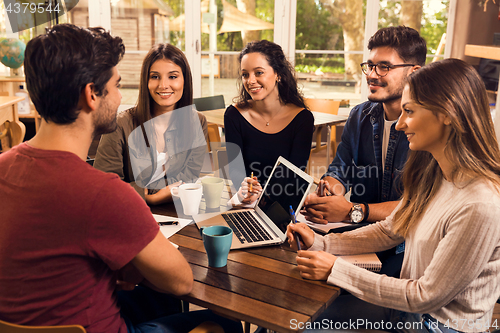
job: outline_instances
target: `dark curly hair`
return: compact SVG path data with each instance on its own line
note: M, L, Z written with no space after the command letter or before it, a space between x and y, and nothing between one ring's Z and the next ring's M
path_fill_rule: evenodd
M242 59L246 54L253 53L259 53L263 55L280 79L278 83L279 98L281 103L286 104L290 103L303 108L306 108L302 94L299 91L297 87L297 82L294 69L290 63L286 58L281 46L272 42L265 40L251 42L240 52L239 59L240 65ZM240 75L237 82L240 93L233 101L241 108L246 108L250 106L249 101L252 99L250 95L245 89Z

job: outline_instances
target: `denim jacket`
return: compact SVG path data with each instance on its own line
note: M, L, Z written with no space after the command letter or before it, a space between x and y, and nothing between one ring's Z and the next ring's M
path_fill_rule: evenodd
M335 178L343 184L347 191L351 190L351 202L358 202L377 203L381 202L399 200L403 190L400 177L404 165L407 159L409 144L404 133L396 130L394 123L391 128L385 165L386 169L382 170L382 147L384 120L384 112L382 104L369 101L358 105L352 109L343 131L340 143L338 147L336 156L323 177L330 176Z

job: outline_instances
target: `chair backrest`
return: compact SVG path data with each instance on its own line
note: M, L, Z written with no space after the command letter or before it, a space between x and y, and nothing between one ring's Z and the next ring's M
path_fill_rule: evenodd
M0 152L4 152L17 145L23 142L25 136L26 130L24 123L20 122L13 122L7 121L0 125Z
M82 326L78 325L53 326L27 326L14 324L3 321L0 320L0 332L5 333L86 333L86 330Z
M305 103L308 108L312 111L327 113L332 114L338 114L338 112L340 105L340 101L336 100L325 99L321 99L305 98Z
M225 104L224 97L223 95L215 95L217 96L213 96L198 98L194 98L193 101L196 107L197 111L205 111L210 110L221 109L225 108Z
M304 100L307 107L312 111L333 114L337 115L340 107L341 101L328 99L323 99L305 98ZM323 144L326 140L326 131L324 130L324 126L320 126L315 129L313 136L313 143L309 160L306 170L307 173L310 173L312 160L311 159L312 153L316 153L326 149L326 143L324 146ZM331 125L330 130L330 144L332 156L335 156L337 144L336 139L336 127ZM328 161L329 164L332 161Z
M227 172L228 159L226 147L220 147L218 148L213 150L213 164L214 176L226 179L230 179L230 177L228 173Z
M213 147L214 149L216 145L215 143L219 143L219 147L220 145L221 139L218 125L213 123L208 123L207 125L208 139L207 141L208 151L212 151Z

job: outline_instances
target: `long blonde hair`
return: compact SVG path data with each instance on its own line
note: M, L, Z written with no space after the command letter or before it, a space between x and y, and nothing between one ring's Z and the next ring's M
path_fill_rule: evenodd
M486 90L484 84L474 68L463 61L458 59L447 59L429 64L408 76L406 83L409 87L411 98L414 102L431 111L435 114L441 113L448 116L451 121L451 132L444 151L445 155L453 166L450 181L455 182L463 176L469 179L482 178L500 186L500 153L490 112ZM411 229L423 214L428 204L436 194L444 178L443 174L437 162L431 154L425 151L410 151L409 156L404 168L402 179L404 187L404 192L402 198L402 205L395 214L393 228L396 233L406 237Z

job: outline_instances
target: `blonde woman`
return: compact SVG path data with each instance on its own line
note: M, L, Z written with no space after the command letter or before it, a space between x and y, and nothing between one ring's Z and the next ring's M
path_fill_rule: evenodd
M294 232L300 233L306 251L298 251L297 262L302 278L325 280L348 291L360 300L345 301L346 297L338 303L346 307L335 314L336 301L319 320L326 317L340 323L348 319L367 319L386 323L384 330L406 331L410 326L412 331L442 331L479 332L497 328L491 321L494 304L500 295L500 197L499 193L500 154L491 118L484 84L473 67L458 59L448 59L425 66L408 77L402 97L402 114L395 127L406 134L411 152L403 173L404 192L400 203L386 220L344 234L316 235L304 224L289 225L288 234L290 245L295 248ZM407 243L401 275L399 279L366 271L347 262L335 255L375 252L390 248L403 241ZM349 311L348 306L356 306L355 310Z

